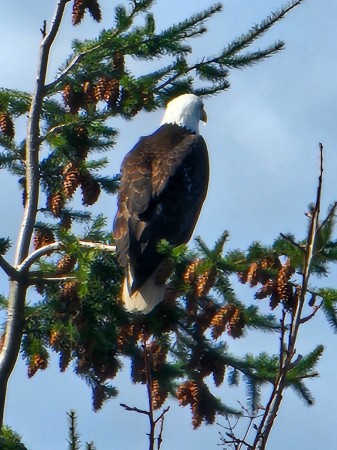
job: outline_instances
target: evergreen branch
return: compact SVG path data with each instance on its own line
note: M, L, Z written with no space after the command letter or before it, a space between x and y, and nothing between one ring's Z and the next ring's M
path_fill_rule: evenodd
M259 24L254 26L248 33L242 35L236 39L224 50L223 54L229 56L237 54L237 53L250 45L267 31L277 22L293 9L301 4L305 0L295 0L290 3L286 6L275 12L270 15Z
M330 325L333 327L334 331L336 331L337 329L337 310L336 306L337 300L337 290L331 289L323 288L319 290L318 290L317 294L323 299L323 304L322 309Z
M280 233L280 236L284 239L291 243L291 244L302 252L305 252L305 247L304 247L296 242L291 235L287 234Z
M327 224L331 223L336 213L337 209L337 202L335 202L331 207L327 216L323 222L322 222L318 228L318 232L322 229L326 228Z
M311 393L307 387L305 386L303 382L299 381L300 382L294 383L291 386L298 395L306 402L308 406L312 406L314 403L314 399Z

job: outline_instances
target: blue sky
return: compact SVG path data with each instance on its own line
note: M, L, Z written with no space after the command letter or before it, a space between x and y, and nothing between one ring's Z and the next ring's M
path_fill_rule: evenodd
M268 244L281 232L292 232L300 238L305 234L307 222L304 213L315 195L318 172L318 143L323 142L325 149L325 168L322 210L337 199L337 129L336 125L337 85L337 3L333 0L305 0L303 4L272 29L256 46L262 47L278 39L286 41L286 49L267 61L251 68L230 73L231 89L204 102L209 120L207 126L200 129L209 146L212 173L209 194L195 233L211 244L226 228L231 233L229 248L244 248L255 239ZM91 391L70 369L64 374L58 374L57 362L54 358L50 368L28 381L24 364L19 360L10 383L6 415L6 422L23 435L23 439L30 450L61 450L67 448L66 438L67 430L66 412L73 408L78 411L80 432L84 442L93 440L99 450L147 449L147 425L144 418L121 409L119 402L145 407L145 389L141 386L133 386L124 374L115 382L120 391L119 399L110 401L99 414L91 411ZM331 448L335 439L335 429L337 400L334 394L337 338L319 314L314 322L303 329L297 351L304 354L322 342L326 350L319 366L320 378L308 383L316 400L316 405L309 409L291 391L287 393L271 437L269 449L304 448L308 450ZM44 19L50 20L56 1L36 0L32 2L18 0L1 5L0 86L31 91L34 85L41 25ZM208 22L209 34L193 42L195 59L215 54L234 37L244 32L282 4L281 0L229 0L224 3L224 11ZM189 412L173 402L165 424L163 450L171 448L193 450L217 447L219 427L213 425L192 432ZM55 70L68 54L70 38L93 35L103 26L109 26L115 1L101 0L105 23L96 26L88 17L81 27L71 28L69 8L62 29L53 49L49 77L52 81ZM142 114L130 122L116 121L120 134L117 146L111 154L111 173L118 171L123 156L135 143L140 135L151 133L158 125L162 115L160 111L152 114ZM21 218L20 197L15 181L1 171L0 205L6 214L1 223L1 235L15 238ZM179 0L158 0L154 9L158 30L209 6L209 0L183 2ZM278 352L278 336L249 333L244 340L228 341L230 352L239 353ZM234 406L237 399L244 400L244 392L223 386L216 393ZM105 196L96 208L108 216L111 224L115 211L115 199ZM334 286L336 275L333 271L331 277L316 282ZM252 294L242 289L243 300L252 301ZM144 70L144 66L131 62L134 69ZM7 286L1 277L1 291L6 292ZM17 129L24 131L24 122Z

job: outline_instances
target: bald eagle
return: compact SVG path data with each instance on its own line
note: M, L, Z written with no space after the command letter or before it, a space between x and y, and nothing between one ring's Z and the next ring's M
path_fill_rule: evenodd
M141 138L132 150L126 155L121 168L121 180L118 201L118 209L114 222L114 235L118 261L125 271L122 299L127 310L148 313L164 298L165 283L169 275L165 258L158 250L158 245L163 238L174 247L189 241L193 232L206 196L209 176L209 165L207 147L204 139L199 133L199 121L207 122L207 118L202 101L197 95L185 94L174 99L168 103L161 125L153 134Z

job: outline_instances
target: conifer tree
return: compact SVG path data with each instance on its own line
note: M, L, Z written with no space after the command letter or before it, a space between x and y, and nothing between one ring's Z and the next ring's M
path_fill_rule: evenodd
M278 362L274 356L262 355L237 358L232 355L221 338L224 332L235 338L240 338L246 328L280 330L279 324L272 315L260 315L257 305L247 306L237 298L230 284L230 275L240 273L243 281L263 283L259 296L271 295L273 307L280 303L288 305L300 294L290 293L289 281L294 262L283 264L276 250L266 250L253 245L248 255L222 254L229 234L224 233L210 249L200 238L192 251L184 246L172 250L164 241L161 250L171 258L175 267L164 301L147 316L127 313L119 301L122 273L116 261L110 228L103 216L93 217L89 207L97 202L102 191L114 195L118 188L118 175L102 176L99 171L109 162L105 156L97 158L96 154L114 148L117 134L109 119L116 117L130 119L141 111L152 112L180 93L191 92L203 96L216 94L229 88L228 76L231 70L250 66L273 55L283 48L283 42L277 42L261 50L250 50L250 46L303 0L293 1L229 44L225 44L217 56L206 56L200 61L194 61L190 40L206 33L205 22L223 8L217 4L157 33L151 8L154 0L133 0L128 7L116 6L114 23L96 38L72 42L72 52L50 83L46 82L51 46L70 8L73 26L79 25L88 12L96 22L101 20L102 13L98 0L58 0L53 20L43 26L36 85L33 94L5 88L0 89L0 167L17 176L22 193L23 218L13 265L4 257L10 243L5 237L0 242L0 266L8 276L9 296L1 298L1 305L8 312L1 336L0 373L0 424L2 424L7 385L20 349L27 362L29 377L48 367L49 351L58 352L61 372L73 361L76 373L91 384L94 408L99 410L105 400L118 394L111 382L121 368L121 357L131 359L131 380L147 386L149 395L150 441L153 445L155 427L164 417L163 412L156 420L153 413L162 407L169 393L177 398L180 404L191 407L193 427L214 422L217 414L241 414L212 395L207 377L212 375L215 386L222 385L226 371L231 383L235 385L241 373L250 392L252 405L256 404L261 385L272 381L278 375ZM293 386L306 395L303 379L316 375L312 370L320 354L319 349L293 371L286 384ZM163 67L140 76L130 71L128 57L148 61L161 60ZM28 114L26 138L20 142L15 136L15 119ZM79 190L83 206L89 209L74 210L73 196ZM35 285L36 297L27 305L27 288ZM328 301L326 309L335 323L334 309ZM80 231L74 231L73 223L85 224Z

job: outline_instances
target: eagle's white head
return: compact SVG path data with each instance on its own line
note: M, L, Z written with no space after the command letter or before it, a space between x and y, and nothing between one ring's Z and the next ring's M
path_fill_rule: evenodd
M175 98L168 103L165 112L161 125L166 124L176 124L185 128L199 135L199 121L207 122L207 116L201 98L193 94L184 94Z

